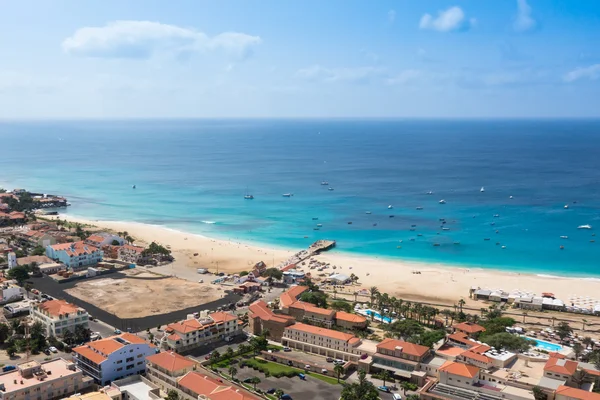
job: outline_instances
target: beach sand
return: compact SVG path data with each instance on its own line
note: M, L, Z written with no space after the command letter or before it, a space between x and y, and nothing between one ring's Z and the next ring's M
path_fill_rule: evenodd
M543 292L551 292L566 303L572 295L600 298L600 279L582 278L548 277L480 268L469 268L438 264L398 260L389 260L372 257L350 255L333 251L315 257L320 261L327 262L338 267L335 271L349 275L353 273L359 277L359 286L365 288L376 286L382 292L407 300L453 305L463 298L470 306L485 307L483 303L469 300L469 289L474 286L484 288L511 291L517 289L539 295ZM270 249L238 242L214 239L161 227L131 222L97 221L87 220L61 215L60 219L94 225L100 228L116 231L126 231L136 239L136 244L145 244L155 241L164 245L169 245L176 260L171 266L177 276L192 276L196 268L207 268L214 273L218 267L220 272L235 273L250 269L257 261L263 261L269 266L276 265L286 260L301 249L286 250ZM325 271L331 274L332 268ZM310 271L304 266L304 272Z

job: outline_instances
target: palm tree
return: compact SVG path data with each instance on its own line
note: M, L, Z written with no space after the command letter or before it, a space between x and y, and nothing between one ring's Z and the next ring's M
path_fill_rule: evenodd
M253 377L247 381L248 383L252 384L255 391L256 391L256 385L260 383L261 382L260 378L256 377Z
M354 299L355 304L357 301L358 292L356 290L354 293L353 291Z
M333 297L334 301L336 299L337 291L335 287L333 289Z
M594 345L594 342L592 338L588 336L587 336L582 339L582 343L584 344L586 348L591 346L593 350Z
M589 322L585 319L583 319L581 320L582 324L582 330L585 331L586 324Z
M372 306L377 295L378 293L379 295L379 289L376 287L374 286L369 289L370 295L371 304Z
M333 369L337 376L337 381L339 384L341 374L345 371L343 366L338 364L336 364Z
M228 370L228 371L230 374L232 381L234 378L234 377L237 373L238 372L235 366L231 365Z
M575 342L572 347L572 349L575 354L576 361L577 360L578 360L584 349L582 344L577 342Z
M249 346L243 343L240 343L237 350L238 355L244 354L249 351Z
M451 311L447 309L445 309L441 311L441 314L444 315L445 319L445 324L447 327L448 323L448 320L451 314Z
M463 307L466 303L464 299L461 298L458 303L459 309L460 307L460 311L462 314L463 310Z
M556 319L558 319L554 316L553 315L551 319L552 321L552 327L554 327Z
M481 316L482 319L484 317L486 312L487 312L486 308L480 308Z
M378 374L378 378L382 380L382 386L385 386L386 381L390 382L393 378L392 375L389 371L384 369Z
M526 319L527 315L528 317L528 312L525 311L522 313L523 317L523 323L525 323Z
M402 389L405 396L406 396L406 391L409 390L411 385L410 382L406 381L402 381L400 384L400 386Z

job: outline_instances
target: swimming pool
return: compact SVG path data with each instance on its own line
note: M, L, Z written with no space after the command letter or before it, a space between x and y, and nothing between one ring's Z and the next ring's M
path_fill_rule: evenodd
M561 351L563 347L560 345L542 340L525 336L526 338L531 340L535 342L535 347L548 351L552 352L556 352Z
M359 313L369 316L373 315L375 320L378 320L388 324L393 322L393 320L389 317L382 317L379 313L375 311L370 309L365 309L367 310L360 310Z

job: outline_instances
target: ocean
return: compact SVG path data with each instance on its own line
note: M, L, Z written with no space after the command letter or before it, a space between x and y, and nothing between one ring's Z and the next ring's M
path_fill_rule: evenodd
M73 203L66 213L90 219L136 221L217 238L241 240L269 247L304 248L317 239L335 239L338 252L549 275L600 277L600 240L593 242L600 223L600 121L590 120L310 120L177 120L0 122L0 186L64 195ZM247 193L254 195L254 200L244 200ZM588 223L593 229L577 229Z

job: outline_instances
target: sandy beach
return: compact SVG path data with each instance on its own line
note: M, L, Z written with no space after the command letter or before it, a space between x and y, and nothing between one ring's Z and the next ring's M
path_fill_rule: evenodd
M547 277L479 268L468 268L399 260L389 260L331 252L315 257L319 260L338 267L335 271L349 275L353 273L359 277L359 286L366 288L377 286L380 291L407 300L433 302L452 305L462 298L470 303L468 298L469 288L474 286L484 288L511 291L517 289L538 294L550 291L565 302L573 295L600 298L600 279L582 278ZM176 260L172 265L173 272L179 276L189 275L197 268L207 268L214 273L218 268L220 272L234 273L250 269L257 261L263 261L270 266L284 261L301 249L283 250L275 250L238 242L214 239L161 227L131 222L99 221L74 218L67 215L60 215L61 219L87 224L118 232L126 231L136 239L136 244L144 245L154 241L164 245L169 245Z

